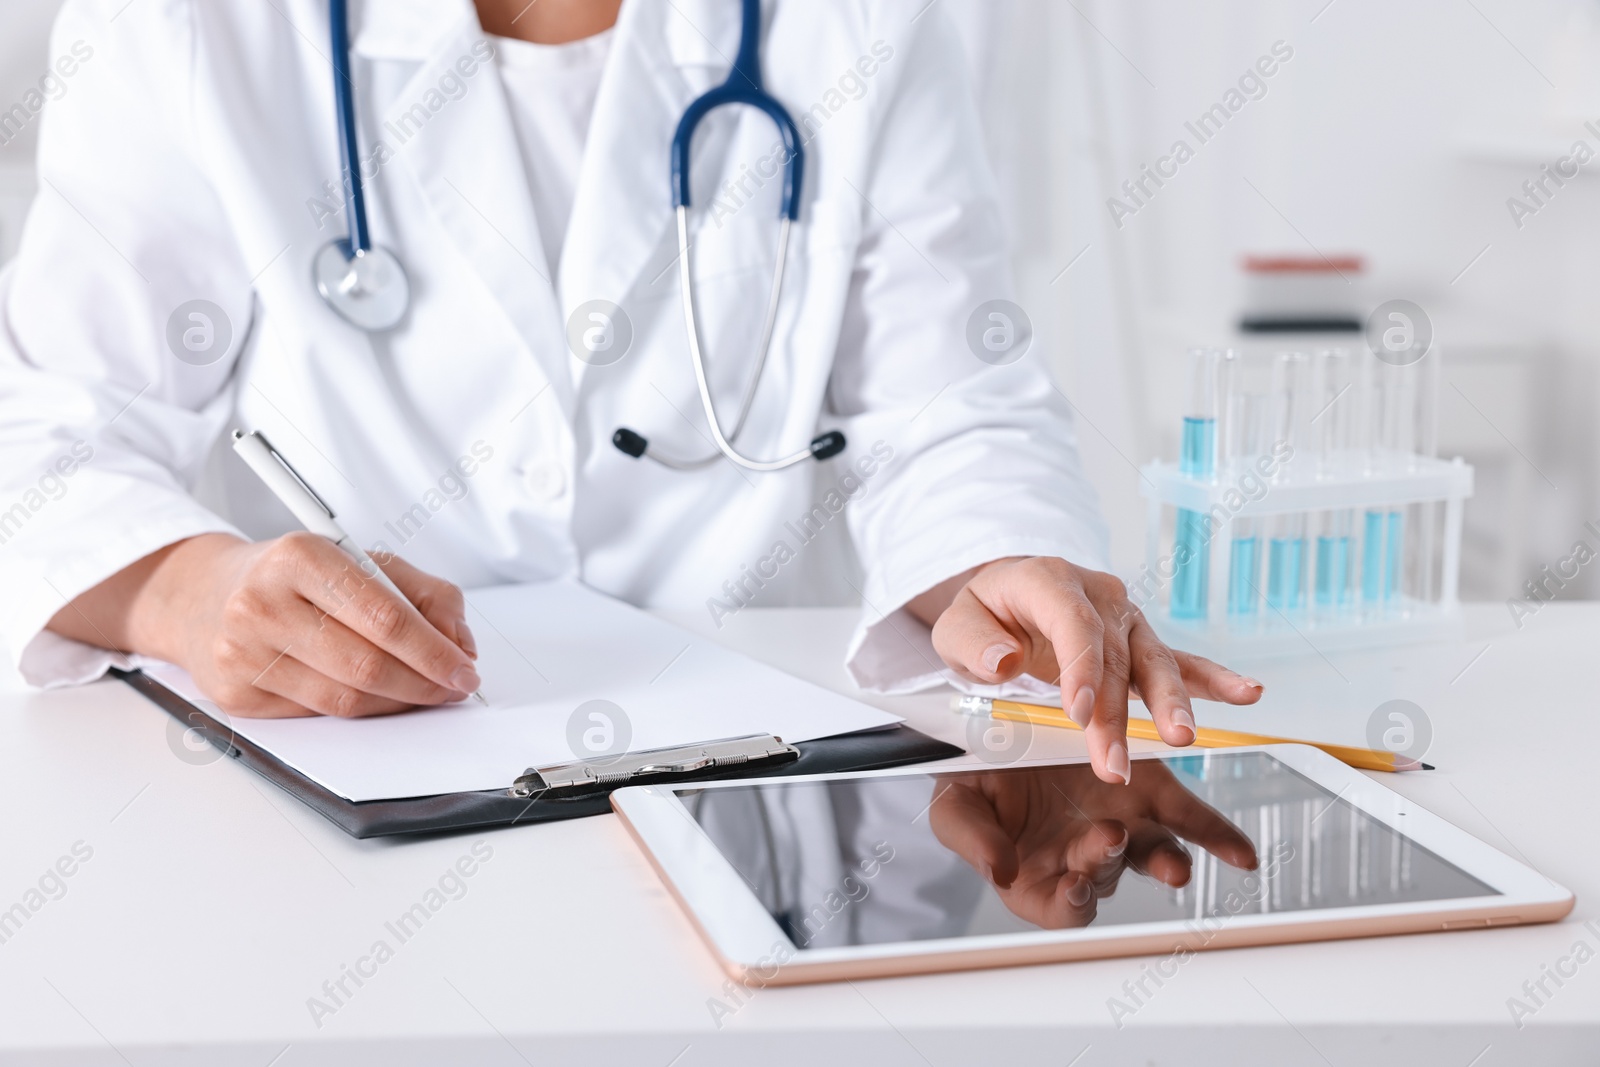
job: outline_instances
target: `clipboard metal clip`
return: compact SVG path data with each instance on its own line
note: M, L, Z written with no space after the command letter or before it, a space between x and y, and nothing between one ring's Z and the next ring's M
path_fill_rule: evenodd
M529 769L515 780L509 791L512 797L527 798L540 794L581 794L649 781L670 780L710 769L758 764L790 762L800 757L799 749L770 734L757 734L691 745L641 751Z

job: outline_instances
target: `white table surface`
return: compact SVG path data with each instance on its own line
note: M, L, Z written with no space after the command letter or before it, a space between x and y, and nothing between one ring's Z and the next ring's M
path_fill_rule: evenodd
M167 716L116 681L42 695L0 678L0 913L81 840L94 854L0 949L0 1064L367 1064L909 1064L1438 1064L1442 1065L1600 1063L1600 945L1600 860L1596 830L1600 605L1549 605L1516 633L1503 604L1471 607L1464 642L1248 666L1269 685L1258 709L1201 708L1202 723L1361 744L1373 709L1394 697L1415 701L1431 721L1433 772L1385 777L1385 783L1574 890L1579 903L1569 920L1555 925L1200 953L1119 1029L1106 1005L1148 960L1130 959L760 991L717 1025L707 1001L725 996L722 975L613 816L420 841L355 841L233 762L188 763L174 754ZM693 630L832 688L852 689L839 663L854 613L841 610L746 610L715 631L703 614L673 617ZM319 1029L306 1002L359 957L459 858L481 840L493 857ZM1582 942L1591 953L1519 1030L1507 1004ZM958 744L962 728L943 693L873 701ZM1047 730L1032 754L1082 754L1078 735Z

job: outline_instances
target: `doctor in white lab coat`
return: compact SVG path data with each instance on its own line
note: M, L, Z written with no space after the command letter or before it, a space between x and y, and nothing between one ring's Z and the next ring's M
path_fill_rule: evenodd
M40 118L40 192L15 259L0 278L0 634L28 680L43 686L91 680L124 653L176 661L234 715L373 714L463 697L478 685L460 588L569 574L637 605L704 608L721 624L746 604L862 602L848 667L863 686L904 691L947 679L1060 686L1108 782L1127 778L1124 718L1130 688L1141 693L1171 743L1193 739L1192 696L1249 703L1260 685L1161 645L1106 567L1105 532L1077 458L1068 408L1034 352L1010 364L977 357L967 334L981 304L1011 295L1001 224L958 46L942 12L917 0L766 0L762 52L767 87L794 113L806 136L805 190L769 360L738 447L758 458L791 453L826 429L847 435L843 456L760 475L723 461L687 474L619 453L610 437L624 425L678 456L709 454L680 309L667 147L686 104L727 75L740 27L736 0L369 0L352 5L352 73L373 237L403 261L413 291L409 313L393 331L367 335L324 305L310 279L314 253L345 231L325 0L67 0L50 48L60 90ZM693 258L710 376L719 411L735 409L753 362L776 244L779 185L772 177L773 125L750 109L718 111L694 141ZM427 623L294 524L225 448L233 427L263 430L385 565ZM583 350L594 307L605 307L613 360Z

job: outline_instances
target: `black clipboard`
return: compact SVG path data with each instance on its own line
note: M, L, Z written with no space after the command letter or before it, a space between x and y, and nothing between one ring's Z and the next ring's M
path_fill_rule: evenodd
M390 800L351 802L317 784L141 671L112 668L111 673L211 743L225 755L246 766L356 838L442 833L561 820L609 813L609 792L623 783L598 780L594 789L564 794L524 786L527 775L501 789ZM769 759L634 776L626 784L844 772L888 768L964 755L963 749L930 737L902 724L789 745Z

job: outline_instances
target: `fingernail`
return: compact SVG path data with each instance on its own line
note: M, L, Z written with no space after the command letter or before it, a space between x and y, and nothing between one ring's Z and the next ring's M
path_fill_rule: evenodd
M471 694L481 688L481 679L473 667L465 665L456 670L452 675L449 681L451 688L464 693Z
M1128 830L1124 828L1118 842L1107 847L1105 856L1109 859L1114 859L1118 858L1125 852L1130 840L1130 835Z
M1074 883L1066 892L1067 899L1074 907L1083 907L1089 902L1093 895L1092 888L1087 879L1079 876Z
M986 649L983 655L982 660L985 671L991 674L996 673L1001 663L1005 657L1017 651L1015 647L1004 644L995 644Z
M455 623L456 643L473 659L477 658L477 647L470 629L464 620L460 620Z
M1068 711L1069 716L1078 726L1086 728L1091 721L1095 699L1094 690L1088 686L1083 686L1077 692Z
M1260 691L1264 690L1264 684L1251 677L1240 675L1235 675L1248 687Z
M1113 774L1121 778L1126 785L1131 781L1131 768L1129 754L1125 744L1119 741L1113 741L1108 749L1107 758L1107 769Z
M1173 709L1170 713L1170 719L1174 725L1187 729L1190 733L1192 739L1196 732L1196 723L1193 715L1188 708L1180 706Z

